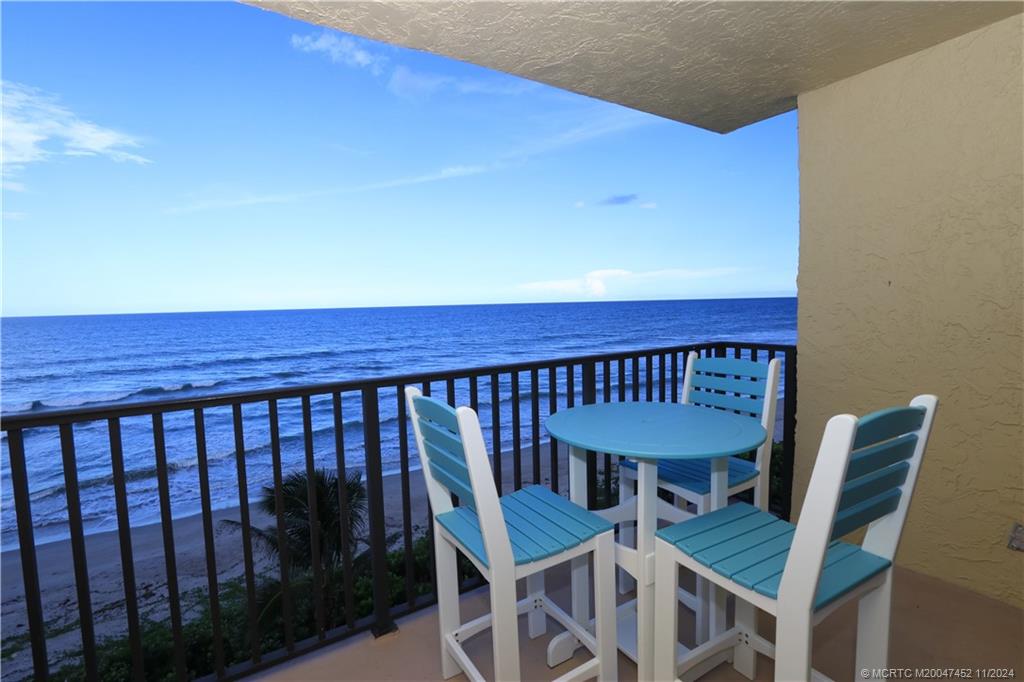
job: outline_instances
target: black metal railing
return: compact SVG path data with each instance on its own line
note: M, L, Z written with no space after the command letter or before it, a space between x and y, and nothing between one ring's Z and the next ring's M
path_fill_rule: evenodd
M108 650L98 639L86 549L89 539L82 515L75 430L89 423L106 431L124 600L116 618L123 629L102 639L120 638L123 671L137 681L153 674L145 631L151 619L141 617L121 422L135 418L149 418L165 575L170 670L177 679L208 675L220 679L239 677L365 630L378 634L393 630L395 618L434 603L429 514L414 461L403 394L407 385L477 409L491 441L494 479L501 492L530 483L547 485L557 493L566 487L568 452L544 434L543 419L560 408L599 401L679 401L687 353L783 361L781 451L772 498L775 513L789 517L796 414L796 346L728 341L697 344L201 397L2 416L10 463L10 488L14 501L26 619L24 675L42 680L61 670L56 659L73 660L80 678L96 680L106 671ZM54 652L40 588L30 475L25 444L26 433L55 429L59 440L81 650ZM193 434L202 534L205 602L200 623L182 607L164 419L189 420L189 439ZM242 554L239 574L225 577L216 548L222 537L214 518L219 505L212 499L207 419L218 408L229 408ZM287 474L280 415L285 408L301 410L301 450L296 447L293 470L306 475L310 554L302 569L290 554L283 490ZM253 484L248 476L257 456L268 457L274 513L272 527L255 529L249 514ZM616 463L608 456L591 458L587 470L590 499L598 504L612 501ZM346 482L361 467L365 496L365 537L357 539L349 533L355 511ZM317 464L330 463L337 475L337 499L329 499L316 488ZM246 434L258 426L266 414L268 449L246 448ZM265 599L268 584L273 587L283 616L267 626ZM197 664L189 635L200 628L212 654ZM318 525L337 504L341 537L327 536ZM278 547L276 561L259 561L254 534ZM328 423L330 453L316 443L315 418ZM236 605L234 621L226 616L226 584ZM353 411L360 416L362 434L345 428ZM338 542L337 567L321 555ZM397 483L385 474L385 461L395 460ZM387 438L382 439L382 413L389 417ZM297 611L310 612L305 631ZM470 576L462 585L466 590L480 584ZM7 670L15 657L4 654Z

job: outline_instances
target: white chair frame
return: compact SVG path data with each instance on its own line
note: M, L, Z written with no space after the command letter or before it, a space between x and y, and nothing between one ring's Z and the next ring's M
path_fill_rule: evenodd
M756 451L755 466L758 473L756 477L729 488L727 493L728 497L753 488L755 507L768 511L770 470L776 418L780 363L776 357L768 361L768 373L765 383L765 392L760 421L767 434L766 440ZM675 509L659 500L658 518L674 523L702 514L711 509L711 492L701 495L659 478L658 487L671 493L675 502ZM708 588L706 583L698 576L695 593L690 593L680 587L678 596L683 605L695 612L697 641L702 642L708 638L709 624L708 614L699 605L708 602ZM629 504L636 494L637 472L633 468L619 466L619 506ZM695 363L700 358L696 352L689 351L684 374L681 403L690 404ZM619 529L619 542L627 546L635 546L635 530L631 524L625 523ZM619 593L624 594L631 590L634 581L626 571L619 571ZM686 510L687 504L695 505L695 514Z
M693 679L693 674L706 670L709 659L731 653L734 668L750 680L756 676L756 653L774 658L776 681L825 680L831 679L811 667L812 628L845 603L859 600L854 678L857 671L887 668L892 592L892 566L816 611L814 603L858 427L858 418L848 414L832 417L826 427L775 600L727 579L660 538L656 539L656 602L671 600L677 590L679 565L735 595L735 626L690 651L680 665L675 658L679 624L673 609L661 609L656 613L655 640L655 679L662 680ZM897 509L871 522L860 548L893 562L907 515L938 402L934 395L919 395L909 403L926 410L909 466ZM776 641L775 645L757 633L756 608L776 617Z
M492 633L495 680L520 680L518 616L527 614L529 638L545 635L547 615L559 623L595 656L556 679L565 682L595 678L614 682L617 678L618 657L616 639L615 586L615 547L613 530L604 532L569 550L534 562L516 565L477 414L469 407L458 407L456 414L488 565L483 564L440 524L433 521L442 676L448 679L462 672L471 680L481 681L485 679L461 646L468 639L491 628ZM595 605L594 633L575 620L544 593L544 571L548 568L593 553ZM467 622L461 622L457 565L458 550L470 560L489 584L491 612ZM432 511L435 516L453 510L451 492L431 474L414 400L423 394L416 387L406 387L405 394ZM517 601L516 586L519 579L525 579L527 596Z

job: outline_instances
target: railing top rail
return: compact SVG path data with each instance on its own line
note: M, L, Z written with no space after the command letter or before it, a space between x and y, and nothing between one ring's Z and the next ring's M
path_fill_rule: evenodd
M562 357L513 363L446 370L440 370L268 389L212 394L204 396L128 403L105 403L76 408L14 413L0 415L0 430L7 431L56 425L207 408L238 404L262 402L336 393L385 388L429 382L476 377L592 362L601 362L642 355L653 355L683 352L721 346L782 352L795 351L794 345L725 340L714 341L568 357Z

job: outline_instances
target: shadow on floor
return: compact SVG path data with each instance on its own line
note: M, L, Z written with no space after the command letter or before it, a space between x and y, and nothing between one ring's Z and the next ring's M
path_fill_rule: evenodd
M895 576L890 666L896 668L1012 668L1018 677L1024 674L1024 611L930 577L897 567ZM440 680L439 650L436 608L429 608L400 620L398 632L376 639L363 634L264 672L258 679L269 681L328 680ZM814 630L814 668L838 681L860 679L853 666L857 608L853 602L837 610ZM579 650L575 658L553 669L546 666L546 645L561 628L549 619L548 634L533 641L526 636L526 617L520 617L521 672L524 680L552 680L588 658ZM466 643L465 648L485 677L492 673L491 641L489 630ZM562 567L547 572L548 593L563 607L569 608L568 571ZM484 613L488 603L486 587L462 596L462 621ZM700 679L709 681L746 680L725 663ZM684 643L692 643L693 618L690 612L681 609L680 636ZM620 653L620 681L636 680L636 666ZM773 680L772 660L759 656L756 680ZM761 634L774 641L774 619L762 613L758 624Z

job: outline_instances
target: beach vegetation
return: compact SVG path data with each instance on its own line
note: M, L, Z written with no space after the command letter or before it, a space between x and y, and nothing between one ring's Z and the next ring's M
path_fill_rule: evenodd
M367 524L367 497L360 470L349 473L342 483L335 471L327 469L315 469L312 478L313 499L316 509L317 540L321 568L325 570L342 564L343 548L346 544L353 553L358 553L357 545L368 544L365 535ZM281 516L286 547L283 553L294 570L312 569L313 560L310 503L310 479L304 471L296 471L284 477L281 487ZM269 554L280 560L282 551L276 526L262 528L250 526L251 537ZM255 506L267 516L277 517L277 499L274 485L268 485L263 488ZM226 520L221 523L229 527L240 528L240 522ZM342 513L341 499L345 499L345 514Z
M289 596L290 618L294 642L317 636L317 594L311 550L307 476L299 471L282 481L287 552L281 552L276 528L249 528L261 549L277 559L275 570L257 576L258 648L263 655L285 648L285 593ZM337 475L331 470L316 470L313 484L320 534L322 580L319 584L325 631L360 623L374 612L373 579L366 537L366 492L358 471L344 478L349 506L345 524L341 524ZM411 546L412 594L407 594L407 562L404 548L391 549L386 555L390 605L403 604L412 598L422 604L434 594L432 540L422 527L415 527ZM245 576L220 581L218 596L224 665L228 667L248 661L252 652ZM188 678L199 678L216 672L216 650L210 601L202 589L187 594L189 616L181 632ZM147 619L141 625L146 680L176 680L177 676L174 659L174 634L168 620ZM96 647L100 680L131 679L132 659L128 635L104 638ZM86 680L80 651L68 651L52 675L53 680L71 682ZM352 586L351 599L346 600L341 531L345 526L353 551L350 580ZM275 490L267 485L255 505L269 515L275 512ZM460 581L465 582L478 574L469 561L459 556ZM283 590L280 568L285 553L287 557L288 590ZM400 533L388 537L389 548L399 544ZM235 523L224 526L236 530L241 528ZM345 610L350 600L351 614Z

